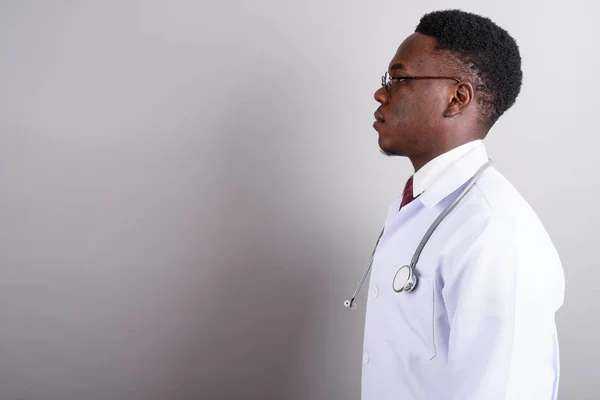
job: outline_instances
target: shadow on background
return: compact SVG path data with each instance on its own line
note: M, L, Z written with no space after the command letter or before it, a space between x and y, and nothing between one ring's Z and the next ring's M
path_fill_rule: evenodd
M203 218L201 234L206 253L200 255L202 263L195 266L204 273L199 287L192 289L200 310L192 328L195 334L189 341L180 345L177 350L181 358L171 382L183 398L222 399L282 399L286 397L298 357L302 357L303 335L319 299L313 295L326 288L321 275L324 255L319 253L327 239L310 225L319 225L311 204L301 201L312 195L313 188L304 186L298 178L304 173L300 168L304 162L311 162L289 146L293 135L303 135L285 115L303 107L288 86L272 84L283 80L265 76L252 79L256 84L246 91L236 93L230 108L215 116L220 126L212 135L217 162L211 165L211 189L200 198ZM273 93L284 99L285 103L269 100Z

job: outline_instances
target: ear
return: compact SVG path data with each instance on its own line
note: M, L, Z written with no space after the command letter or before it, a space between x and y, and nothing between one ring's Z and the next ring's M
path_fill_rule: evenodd
M452 117L459 114L463 113L470 105L474 97L474 90L472 85L468 82L460 82L455 85L450 92L449 100L448 105L446 109L443 114L444 117Z

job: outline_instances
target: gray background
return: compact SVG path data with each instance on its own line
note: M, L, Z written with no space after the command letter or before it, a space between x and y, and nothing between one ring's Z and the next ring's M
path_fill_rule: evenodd
M567 284L566 303L557 316L562 362L561 399L598 399L598 338L600 334L597 250L599 210L595 203L599 188L595 167L600 60L597 51L597 6L581 1L421 2L316 0L290 1L1 1L0 13L0 400L316 399L359 399L365 293L359 297L359 309L352 313L341 305L354 289L384 219L388 203L398 196L411 170L408 160L381 156L372 124L376 103L372 96L399 43L412 31L425 11L455 7L489 16L516 37L523 55L524 87L516 105L496 124L487 141L489 152L503 172L532 204L553 238L564 263Z

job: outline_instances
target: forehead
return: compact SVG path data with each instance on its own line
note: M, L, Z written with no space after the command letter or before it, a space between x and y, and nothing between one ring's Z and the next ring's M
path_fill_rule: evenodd
M419 33L413 33L402 42L390 63L388 68L391 73L394 69L399 72L406 71L413 74L422 73L432 73L438 70L438 65L439 61L438 57L434 57L437 41L435 37L426 35Z

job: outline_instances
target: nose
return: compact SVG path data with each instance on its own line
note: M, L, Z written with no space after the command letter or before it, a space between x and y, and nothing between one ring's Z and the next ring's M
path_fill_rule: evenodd
M376 101L383 105L389 103L389 94L382 85L374 94L374 97Z

